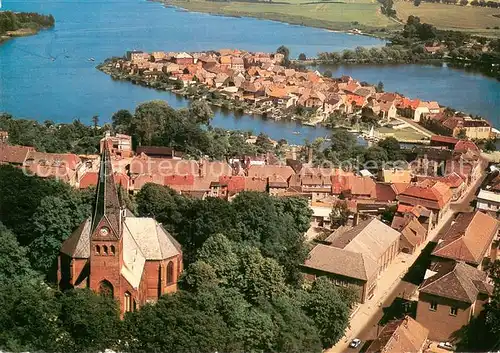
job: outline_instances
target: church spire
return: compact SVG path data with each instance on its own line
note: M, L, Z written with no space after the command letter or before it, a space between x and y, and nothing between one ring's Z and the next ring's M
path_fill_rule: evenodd
M105 148L101 156L99 175L98 180L96 202L92 222L92 232L94 232L98 226L101 220L105 219L110 227L111 228L110 235L117 238L121 237L121 212L120 201L114 180L109 149Z

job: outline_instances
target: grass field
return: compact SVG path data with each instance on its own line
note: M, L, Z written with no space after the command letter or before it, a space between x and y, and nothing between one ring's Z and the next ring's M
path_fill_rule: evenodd
M465 30L477 34L491 36L500 36L500 30L494 29L495 25L500 27L500 9L485 8L468 6L464 7L455 5L449 5L437 3L426 3L422 2L419 7L414 7L413 2L403 1L395 2L395 8L400 19L405 20L411 15L419 16L422 22L430 23L441 29ZM499 17L492 16L499 15Z
M281 0L277 3L262 2L258 3L253 2L217 2L201 0L171 0L166 2L193 11L238 16L244 16L270 19L295 24L338 30L346 30L356 28L367 31L369 30L398 28L399 24L380 13L380 4L375 0L348 0L335 2L329 1L307 0Z

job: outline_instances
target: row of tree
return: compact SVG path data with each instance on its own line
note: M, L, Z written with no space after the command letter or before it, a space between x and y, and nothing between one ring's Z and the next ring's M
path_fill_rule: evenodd
M491 0L487 1L483 0L474 0L469 2L469 0L425 0L425 2L435 3L452 4L458 4L462 6L466 6L470 4L472 6L489 7L494 8L498 8L500 5L500 3ZM415 6L419 6L421 4L422 0L414 0L414 4Z
M265 135L260 133L255 144L251 144L246 142L251 133L237 130L229 131L211 126L210 122L213 117L213 112L205 101L194 101L188 108L176 110L163 101L150 101L138 105L134 113L121 109L112 116L112 125L98 126L99 116L92 117L93 124L89 126L84 124L78 119L69 124L56 124L51 121L46 121L42 124L32 120L16 119L7 114L0 114L0 129L9 132L9 140L11 144L31 146L42 152L59 153L94 154L99 152L99 142L105 132L112 130L116 132L128 134L132 136L134 147L138 145L149 145L173 147L176 151L181 151L194 158L205 156L220 160L236 156L251 155L275 150L272 141ZM281 141L280 147L287 141Z
M55 22L53 15L43 15L35 13L29 13L6 11L0 11L0 35L1 35L8 31L13 31L27 28L37 30L44 28L49 28L54 26Z

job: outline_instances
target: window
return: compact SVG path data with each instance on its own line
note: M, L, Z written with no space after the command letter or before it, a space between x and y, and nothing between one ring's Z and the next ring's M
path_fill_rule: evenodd
M456 307L451 307L450 310L450 315L452 316L456 316L458 313L458 308Z
M100 255L101 251L101 249L99 245L96 245L95 248L95 253L96 255Z
M103 249L104 255L108 255L108 248L105 244L103 247Z
M174 269L173 262L169 262L167 266L167 284L172 284L174 281Z
M114 293L113 285L108 281L106 280L104 280L100 282L99 287L99 294L101 294L103 296L109 297L113 297Z
M129 312L132 311L132 302L131 295L129 292L125 292L124 297L124 308L125 312Z
M115 255L115 249L114 245L111 245L110 248L110 255Z
M430 303L430 310L432 311L436 311L438 306L438 304L437 303L433 301L433 302Z

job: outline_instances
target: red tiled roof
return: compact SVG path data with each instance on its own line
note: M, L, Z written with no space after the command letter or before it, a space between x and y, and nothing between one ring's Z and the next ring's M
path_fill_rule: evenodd
M451 200L452 192L446 184L429 180L424 180L424 181L409 186L405 191L398 195L398 200L414 205L420 204L423 206L434 209L440 209Z
M2 143L0 143L0 164L4 163L13 164L23 164L29 152L35 150L31 147L21 146L13 146Z
M413 319L409 315L404 318L391 321L385 326L378 336L370 345L367 349L365 353L391 353L414 352L421 352L427 340L429 330Z
M454 151L467 152L465 151L471 150L474 152L479 152L479 149L475 143L471 141L467 140L459 140L456 144L454 148Z
M464 179L459 175L455 172L454 172L442 177L421 176L417 176L417 180L420 181L429 180L437 182L441 182L447 185L451 188L455 188L459 187L464 183Z
M460 140L453 137L447 136L438 135L435 135L431 136L431 142L445 143L448 144L456 144Z
M483 259L499 229L499 222L494 218L481 212L477 211L473 213L460 214L433 251L432 255L440 257L448 258L477 265L481 264Z
M263 178L265 179L269 177L276 176L280 177L283 180L287 180L296 173L293 170L290 166L274 165L251 165L248 169L248 176L252 177Z
M98 177L98 172L86 172L82 177L79 182L79 188L82 189L88 188L88 187L97 185ZM126 190L128 190L130 181L128 175L121 173L114 173L113 177L116 185L120 185Z

